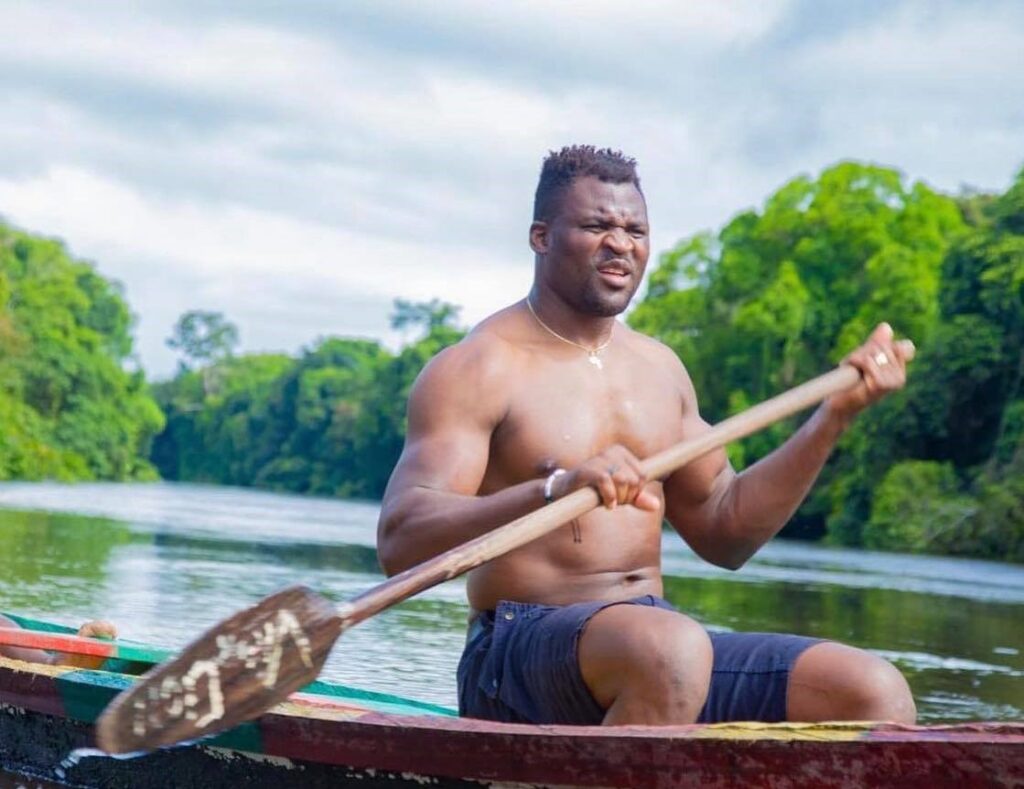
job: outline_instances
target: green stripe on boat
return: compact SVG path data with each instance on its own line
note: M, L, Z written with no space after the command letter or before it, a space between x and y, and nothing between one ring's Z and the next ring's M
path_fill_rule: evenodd
M137 675L174 655L173 651L119 639L111 642L117 648L117 657L106 659L101 671L81 670L66 673L58 681L67 714L77 720L92 723L103 707L119 692L132 684L133 677L128 675ZM448 707L380 692L356 688L321 680L317 680L303 687L300 692L330 699L376 712L400 715L430 715L457 717L457 711ZM26 629L41 632L75 634L74 628L12 614L3 614ZM86 683L75 680L88 679Z

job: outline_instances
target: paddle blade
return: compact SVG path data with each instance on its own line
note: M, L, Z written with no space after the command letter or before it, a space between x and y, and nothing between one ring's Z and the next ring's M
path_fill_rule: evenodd
M151 669L134 686L118 695L97 720L97 743L102 750L112 754L151 750L159 746L197 739L232 727L258 715L317 677L344 624L329 601L302 585L280 591L211 628L176 657Z

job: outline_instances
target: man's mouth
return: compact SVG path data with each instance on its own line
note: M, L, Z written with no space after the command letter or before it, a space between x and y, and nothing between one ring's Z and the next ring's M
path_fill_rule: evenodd
M604 262L597 266L597 270L603 281L614 286L622 286L628 283L632 275L632 268L624 261L613 260L613 261Z

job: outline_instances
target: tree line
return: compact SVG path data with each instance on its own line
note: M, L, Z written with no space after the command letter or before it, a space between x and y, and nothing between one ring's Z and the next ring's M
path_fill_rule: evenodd
M164 417L139 370L129 371L132 318L118 286L100 276L91 265L71 258L60 242L30 235L0 222L0 479L42 479L79 480L156 478L156 470L148 459L152 439L164 427Z
M167 417L166 429L155 439L151 458L164 477L172 479L255 486L277 490L345 497L380 498L401 449L405 432L405 405L413 381L428 360L444 347L458 341L465 333L455 327L457 308L439 301L417 304L397 300L392 320L393 328L419 330L420 337L394 354L373 340L323 338L296 358L265 354L233 355L235 336L219 313L186 313L177 324L170 344L183 350L186 359L175 379L153 386L153 393Z
M955 198L937 193L920 183L908 185L896 170L842 162L824 171L818 179L795 178L770 197L761 211L743 211L718 232L694 235L663 255L630 322L670 345L689 367L707 419L718 420L836 364L883 319L918 344L906 389L865 412L844 436L811 495L787 527L787 534L873 548L971 555L1024 561L1024 170L1003 195L965 194ZM790 420L730 449L733 462L741 467L763 456L793 431L798 420Z
M704 232L683 240L652 265L645 294L626 319L633 327L659 338L680 355L694 381L706 420L717 421L834 366L883 319L919 346L907 388L866 412L844 436L811 495L786 528L788 536L884 549L972 555L1024 562L1024 170L1004 194L941 194L890 169L843 161L814 178L798 177L781 187L758 209L741 212L716 233ZM134 479L158 473L166 478L362 498L379 498L403 444L407 392L431 356L463 336L455 305L396 301L391 325L419 333L396 353L372 340L326 338L295 356L235 353L237 330L221 314L195 311L181 317L169 342L184 358L172 380L147 385L140 372L125 372L131 349L131 316L116 286L102 279L88 264L73 260L59 243L0 227L0 478ZM797 427L798 417L729 448L733 464L741 469L771 451Z

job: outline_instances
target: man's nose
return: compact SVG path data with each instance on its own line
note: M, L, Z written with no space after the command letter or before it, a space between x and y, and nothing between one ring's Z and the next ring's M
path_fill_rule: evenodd
M623 254L631 250L633 245L633 240L629 234L622 228L612 228L605 235L604 243L617 254Z

